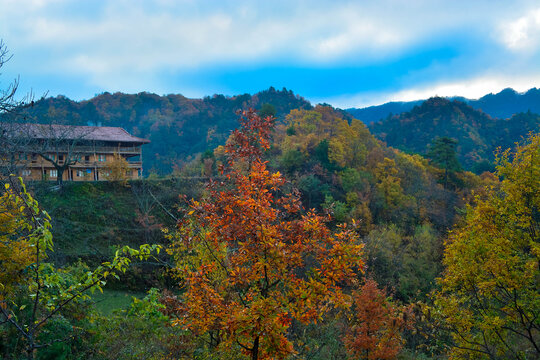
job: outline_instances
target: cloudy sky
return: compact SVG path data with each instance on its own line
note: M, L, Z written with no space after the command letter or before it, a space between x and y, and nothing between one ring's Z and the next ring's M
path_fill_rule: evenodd
M314 102L327 102L340 107L359 107L395 100L411 100L437 95L447 96L458 95L474 98L509 87L521 91L540 86L540 0L514 0L465 1L457 0L298 1L188 0L0 0L0 37L14 56L0 71L0 89L4 89L14 77L19 76L21 94L31 89L36 94L63 95L76 100L87 99L103 91L135 93L145 91L161 94L179 93L189 97L200 97L217 93L229 95L258 92L271 86L279 89L286 87Z

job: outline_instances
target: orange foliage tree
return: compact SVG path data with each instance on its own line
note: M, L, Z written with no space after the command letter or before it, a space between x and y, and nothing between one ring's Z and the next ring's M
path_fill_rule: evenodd
M406 324L402 315L404 311L394 304L388 299L384 290L379 289L375 280L368 278L360 290L354 294L354 308L355 316L349 329L344 339L347 350L353 359L394 359L403 347L403 341L401 332Z
M170 235L174 242L169 251L176 259L178 273L185 285L186 290L181 305L177 306L177 319L175 323L209 340L213 353L232 352L236 358L240 352L252 359L269 358L284 358L294 352L294 347L287 337L287 331L293 319L305 323L318 322L329 309L350 307L351 297L345 294L342 287L355 281L357 271L363 270L362 247L353 228L342 225L335 234L327 228L326 223L329 219L311 212L304 213L297 192L284 193L285 181L279 172L271 173L262 159L263 152L269 148L273 118L260 118L253 110L242 113L240 129L233 132L226 147L228 162L221 170L223 181L209 183L206 196L200 201L191 201L175 233Z

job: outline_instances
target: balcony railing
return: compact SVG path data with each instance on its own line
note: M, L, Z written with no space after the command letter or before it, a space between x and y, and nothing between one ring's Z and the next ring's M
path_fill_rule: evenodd
M101 168L105 167L110 163L103 161L86 161L82 160L84 161L79 161L75 164L74 164L69 167L75 169L82 168L94 167ZM31 168L39 168L43 166L46 167L50 167L52 166L49 162L37 163L32 162L27 165ZM129 168L138 168L142 167L142 161L127 161ZM59 162L59 166L63 164L63 162Z
M95 146L97 147L89 146L78 146L70 149L66 148L58 148L50 149L49 153L73 153L71 154L88 153L93 154L108 153L115 154L113 153L124 154L141 154L141 147L108 147L100 146L102 147Z

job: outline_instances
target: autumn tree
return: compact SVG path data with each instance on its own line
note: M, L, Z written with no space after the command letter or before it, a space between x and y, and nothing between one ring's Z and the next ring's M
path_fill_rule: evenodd
M540 135L530 136L527 144L520 146L513 152L507 151L498 157L497 175L503 179L499 187L487 188L485 197L477 197L475 206L468 208L464 224L453 231L447 241L443 261L446 268L440 282L441 289L435 296L438 313L446 320L454 341L450 353L452 359L475 358L484 359L531 359L540 357L540 297L539 293L540 229Z
M342 309L349 307L350 297L344 293L343 286L355 282L357 272L363 268L362 247L354 230L342 225L335 234L324 225L330 219L303 210L296 192L284 192L286 181L279 172L271 173L262 159L263 152L269 148L273 121L272 117L262 118L251 110L241 114L241 128L233 132L226 147L228 162L221 170L225 179L221 182L210 182L207 187L207 195L200 201L191 200L176 233L170 237L175 240L169 252L176 258L178 273L186 287L182 305L177 307L176 324L206 338L214 353L231 351L236 355L241 351L252 359L269 358L284 358L296 351L287 336L292 320L307 324L319 321L327 311L335 308Z
M388 299L385 291L378 288L376 281L372 279L367 279L361 289L354 294L354 316L349 329L344 339L345 344L352 359L378 360L381 359L395 359L403 346L403 341L401 333L406 324L403 318L403 310L394 304Z

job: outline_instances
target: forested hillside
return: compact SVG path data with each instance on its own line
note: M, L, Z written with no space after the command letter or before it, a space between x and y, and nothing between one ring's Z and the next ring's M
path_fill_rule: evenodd
M360 120L369 126L372 122L373 123L386 118L390 115L396 115L405 112L410 111L414 106L421 105L425 100L417 100L419 101L401 102L391 102L380 105L377 105L364 108L352 108L346 109L352 116Z
M456 100L452 101L444 98L431 98L420 105L407 112L387 118L381 121L370 125L370 129L375 136L384 141L390 146L409 152L427 154L430 148L430 144L438 137L448 137L457 140L457 147L458 159L465 168L479 172L486 170L493 169L489 164L493 162L495 150L499 147L505 149L513 146L517 142L527 136L529 132L540 130L540 116L530 112L514 114L510 119L500 119L494 118L462 102Z
M149 93L129 94L117 93L113 94L105 93L86 101L76 102L62 96L43 99L34 103L32 107L25 109L26 121L58 124L115 126L122 127L135 136L149 139L151 143L144 146L143 154L146 176L150 173L167 174L180 167L195 154L200 153L224 143L237 124L237 111L249 108L259 109L265 104L271 104L276 116L280 119L292 109L300 108L311 109L311 104L291 91L284 89L280 91L272 88L253 95L246 94L230 97L218 95L201 99L189 99L181 95L171 95L161 96Z

